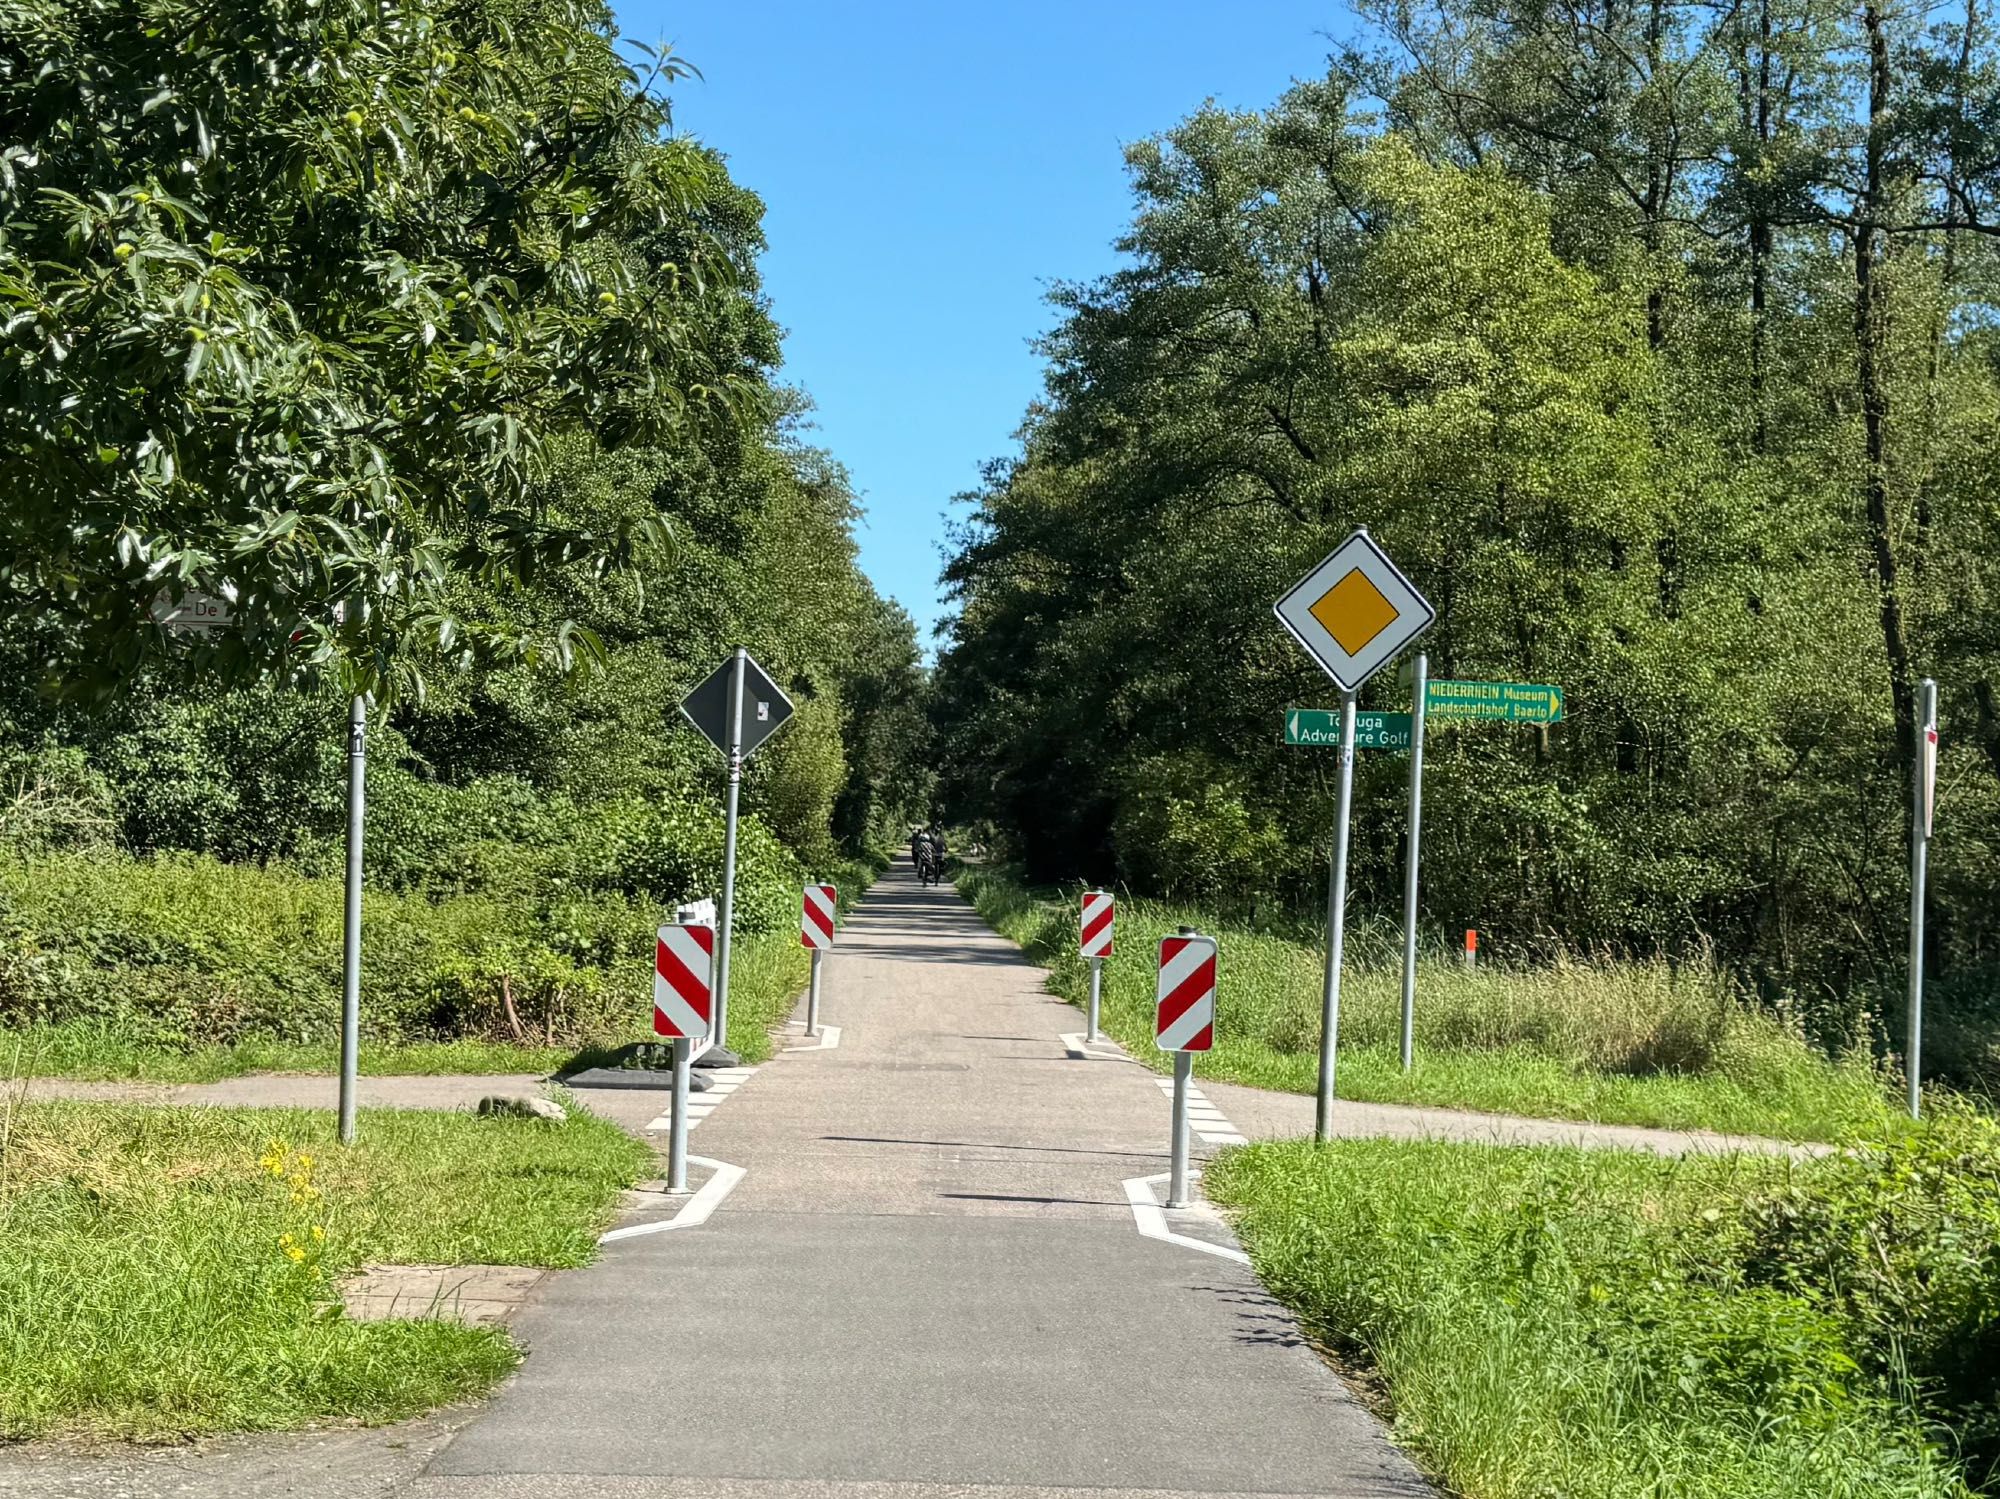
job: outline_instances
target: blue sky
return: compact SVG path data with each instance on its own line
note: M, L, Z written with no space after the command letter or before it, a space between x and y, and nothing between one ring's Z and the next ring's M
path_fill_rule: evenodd
M676 125L726 153L734 176L767 202L766 287L786 336L786 379L809 391L818 408L815 440L847 465L868 512L859 534L862 563L878 587L912 612L926 645L941 608L936 582L950 496L974 485L982 460L1012 451L1012 435L1041 381L1029 340L1048 326L1047 283L1105 273L1129 209L1120 145L1166 128L1209 98L1238 109L1268 105L1292 79L1321 73L1333 33L1351 28L1341 0L1241 0L1228 6L1164 0L1152 3L880 4L842 6L782 0L687 7L646 0L613 0L625 35L650 43L666 41L704 73L675 90Z

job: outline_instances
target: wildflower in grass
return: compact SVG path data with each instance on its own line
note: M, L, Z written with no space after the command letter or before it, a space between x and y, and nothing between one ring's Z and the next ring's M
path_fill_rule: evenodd
M270 1140L258 1162L259 1167L275 1178L286 1176L286 1165L289 1154L289 1147L287 1142L280 1140Z

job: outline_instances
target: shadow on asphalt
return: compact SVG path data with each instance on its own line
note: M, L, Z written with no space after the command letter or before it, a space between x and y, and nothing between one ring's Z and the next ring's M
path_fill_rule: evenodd
M822 1141L846 1143L892 1144L915 1146L1073 1154L1104 1157L1113 1156L1155 1161L1162 1158L1166 1152L1125 1151L954 1140L908 1139L885 1137L864 1137L840 1135L823 1135Z
M956 1200L1025 1203L1045 1205L1077 1205L1107 1207L1128 1207L1124 1199L1081 1199L1070 1197L970 1192L944 1192L937 1195L942 1199Z
M1236 1286L1206 1285L1195 1288L1239 1308L1234 1314L1239 1324L1233 1335L1237 1341L1251 1345L1290 1348L1310 1346L1292 1316L1268 1296Z

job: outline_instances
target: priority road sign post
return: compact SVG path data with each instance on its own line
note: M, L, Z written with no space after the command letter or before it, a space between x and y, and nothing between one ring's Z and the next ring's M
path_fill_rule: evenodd
M1336 827L1329 882L1328 933L1316 1116L1316 1137L1329 1138L1334 1091L1356 726L1356 695L1361 685L1419 637L1435 619L1435 611L1363 528L1352 534L1273 606L1280 621L1337 685L1342 694Z
M347 832L343 920L341 1037L337 1092L337 1140L343 1145L353 1145L357 1132L359 999L360 985L363 854L366 801L366 726L368 698L357 694L350 699L347 732L348 754ZM165 591L156 596L150 609L153 621L170 634L208 636L235 626L232 598L185 589L177 600Z
M1186 1206L1189 1145L1188 1107L1193 1052L1212 1050L1216 994L1217 946L1215 939L1183 926L1177 934L1161 938L1158 962L1155 1045L1175 1055L1168 1207Z
M806 1027L807 1036L819 1035L818 1017L821 988L821 960L833 943L837 905L837 888L829 883L807 884L803 890L801 930L801 943L812 952Z
M1081 899L1079 938L1079 951L1090 962L1090 981L1086 1043L1098 1040L1101 993L1101 974L1103 959L1113 952L1115 920L1115 899L1110 892L1096 890L1085 892Z
M654 1031L671 1042L673 1053L673 1082L670 1113L668 1192L686 1192L686 1151L691 1055L694 1044L711 1033L714 993L712 982L716 930L705 923L675 923L662 926L657 932L654 989Z
M1401 1070L1407 1073L1413 1069L1414 1014L1422 790L1423 735L1427 704L1427 654L1420 651L1414 659L1411 745L1404 905L1400 1048Z
M1911 831L1911 885L1909 928L1907 1050L1906 1065L1907 1107L1912 1120L1920 1117L1923 981L1928 843L1932 835L1938 742L1935 681L1926 677L1921 684L1918 736L1919 761L1913 781L1913 811Z
M739 1058L727 1050L728 998L740 784L745 760L792 717L794 705L740 645L730 658L687 694L680 704L681 713L727 758L728 772L721 923L716 967L714 1044L701 1057L702 1066L714 1067L735 1065Z

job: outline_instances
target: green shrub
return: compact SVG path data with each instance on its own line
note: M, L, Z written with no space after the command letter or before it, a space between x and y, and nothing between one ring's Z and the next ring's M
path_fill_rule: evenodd
M1750 1279L1801 1298L1841 1325L1874 1374L1886 1382L1908 1381L1911 1395L1952 1428L1977 1482L2000 1480L2000 1122L1962 1107L1946 1106L1924 1127L1889 1143L1861 1145L1803 1170L1781 1187L1752 1198L1744 1210L1753 1237L1745 1259Z
M0 1025L118 1022L178 1048L225 1043L252 1035L311 1045L337 1036L343 904L341 882L193 857L52 856L0 859ZM640 1005L655 905L611 894L559 899L535 907L480 894L431 899L370 890L364 896L364 1019L371 1038L388 1041L509 1035L505 999L538 1035L582 1039L618 1027Z
M725 831L722 812L701 796L619 797L586 806L543 792L512 776L485 777L460 787L427 782L399 770L371 784L369 835L365 846L370 878L404 891L492 893L523 899L549 898L550 892L644 897L663 909L719 892ZM778 929L787 922L801 877L799 863L757 818L745 815L739 822L736 911L740 929L749 934Z
M1206 1171L1204 1188L1230 1210L1261 1278L1315 1335L1383 1376L1399 1433L1454 1492L1476 1499L1625 1499L1634 1495L1705 1499L1964 1499L1963 1477L1934 1440L1953 1413L1933 1406L1929 1428L1878 1372L1880 1349L1811 1284L1782 1287L1752 1273L1758 1233L1745 1204L1793 1179L1807 1193L1836 1190L1844 1165L1738 1157L1662 1158L1628 1152L1377 1141L1260 1143L1226 1153Z
M1215 897L1231 890L1264 888L1287 857L1285 838L1266 812L1255 810L1236 773L1206 757L1157 756L1141 761L1121 779L1113 836L1122 868L1144 886L1187 897Z
M31 854L56 850L108 847L117 829L117 806L106 778L90 767L82 751L71 748L46 748L34 751L0 750L0 847Z

